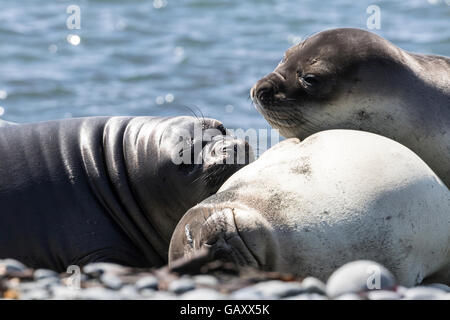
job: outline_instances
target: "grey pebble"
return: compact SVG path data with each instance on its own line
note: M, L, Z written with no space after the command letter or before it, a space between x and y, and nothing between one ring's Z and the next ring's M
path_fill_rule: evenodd
M280 298L297 295L297 294L305 292L300 283L296 282L285 282L278 280L273 280L269 281L261 282L253 286L256 289L260 291L265 296L275 296L276 298Z
M140 291L146 289L150 289L157 290L158 288L158 280L156 277L149 275L150 276L145 276L136 281L135 287Z
M232 299L277 299L297 295L305 291L302 287L300 283L296 282L285 282L278 280L271 280L269 281L261 282L249 287L238 290L232 294Z
M285 298L287 300L327 300L329 299L325 296L317 293L305 293L301 294Z
M365 300L361 296L355 293L345 293L333 299L338 300Z
M155 291L153 295L147 299L156 300L172 300L177 299L177 296L174 294L169 292L163 291Z
M117 274L122 274L126 271L124 267L117 264L112 263L100 262L94 262L96 263L91 263L83 267L83 272L89 275L94 277L98 277L105 273L119 275Z
M400 285L398 286L397 287L395 291L401 296L405 296L404 295L408 290L408 288Z
M225 295L215 290L207 288L201 288L193 290L192 290L181 295L179 299L186 300L221 300L226 299Z
M24 265L20 262L14 259L0 259L0 275L3 274L10 272L18 272L23 271L27 269L25 265Z
M193 277L195 284L201 286L216 287L219 283L218 279L216 277L209 275L197 275Z
M51 288L60 284L60 279L58 278L44 278L31 282L23 282L19 284L19 290L24 292L42 289L46 290Z
M246 287L237 290L231 293L230 298L234 300L251 300L270 299L274 299L277 297L272 297L272 296L267 298L263 297L262 293L256 289L252 287Z
M50 288L51 296L53 300L73 300L78 299L82 292L82 291L83 290L74 288L61 285L57 285Z
M27 292L23 293L20 294L20 299L27 300L42 300L46 299L50 297L50 294L48 290L42 289L34 289L36 290L31 290Z
M318 293L316 294L324 295L326 291L326 285L320 280L316 278L312 277L306 277L301 283L301 287L308 293Z
M33 274L34 279L37 280L38 280L46 278L58 278L59 276L60 275L56 272L52 270L48 269L36 269Z
M448 293L450 293L450 287L447 285L439 283L433 283L426 286L429 287L430 287L439 289L444 291Z
M358 260L346 264L335 270L327 281L326 290L327 295L331 298L335 298L347 293L356 293L369 291L376 288L369 287L369 285L376 285L377 273L379 270L379 286L375 289L389 290L395 288L396 284L396 281L392 273L381 265L375 262L366 260Z
M90 287L92 288L88 288L80 290L80 294L78 296L79 299L90 300L117 300L121 298L119 293L110 289L99 287Z
M367 293L367 298L370 300L398 300L402 298L402 294L401 296L398 292L385 290L372 290Z
M157 291L153 289L143 289L139 291L140 296L143 298L147 298L147 299L152 297L153 296L154 296Z
M438 300L443 298L446 294L445 290L441 290L436 288L421 286L417 287L409 288L405 293L403 297L403 299L408 300Z
M136 300L141 298L139 293L136 287L132 285L128 284L126 285L125 285L120 289L119 294L121 295L121 299L130 300Z
M105 273L100 276L100 281L107 287L114 290L117 290L121 288L123 284L121 279L117 276L115 274L109 273Z
M168 289L169 291L174 293L177 294L181 294L191 290L195 289L195 284L193 280L189 278L180 278L178 279L173 281L169 284Z

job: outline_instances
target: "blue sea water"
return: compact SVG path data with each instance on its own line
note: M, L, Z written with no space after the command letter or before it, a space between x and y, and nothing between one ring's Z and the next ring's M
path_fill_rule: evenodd
M450 56L450 0L387 0L383 1L349 0L295 1L289 0L126 0L69 0L0 0L0 118L11 121L24 122L93 115L175 115L190 114L192 109L206 116L220 119L229 128L269 128L268 124L252 105L249 96L249 90L256 81L275 67L286 49L305 37L325 29L340 27L354 27L367 29L367 6L376 5L381 8L381 29L373 31L409 51L438 54ZM81 29L68 29L66 21L70 15L65 11L69 5L78 5L81 10ZM82 41L77 45L70 44L66 38L71 34L78 35Z

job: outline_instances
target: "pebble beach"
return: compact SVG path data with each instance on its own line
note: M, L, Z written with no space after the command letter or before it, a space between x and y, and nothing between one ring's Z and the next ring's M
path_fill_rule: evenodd
M254 270L239 271L232 266L217 262L210 263L197 274L182 274L172 271L167 267L156 269L137 269L110 263L90 263L76 272L60 274L48 269L30 269L18 261L11 259L2 259L0 263L0 299L19 300L277 300L281 299L296 300L450 300L450 286L436 283L407 288L398 284L393 275L385 268L369 261L358 261L349 263L336 270L325 283L313 277L300 279L290 275ZM381 271L376 288L368 288L367 268L368 264L378 266Z

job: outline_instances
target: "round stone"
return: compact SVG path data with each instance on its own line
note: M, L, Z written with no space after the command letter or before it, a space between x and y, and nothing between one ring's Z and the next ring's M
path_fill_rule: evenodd
M305 293L301 294L285 298L287 300L328 300L326 296L320 294L314 293Z
M210 287L216 287L219 283L218 279L216 277L209 275L197 275L193 277L193 279L196 285Z
M55 271L48 269L36 269L33 274L34 279L37 280L43 279L46 278L57 278L60 276Z
M353 261L342 266L335 271L333 273L327 281L326 290L327 295L331 298L335 298L347 293L360 293L372 290L394 290L396 286L396 281L391 272L381 265L375 262L366 260Z
M195 284L193 280L188 278L181 278L171 282L168 287L168 290L176 294L181 294L191 290L195 289Z
M450 293L450 287L447 285L439 283L435 283L427 285L427 287L430 287L442 290L448 293Z
M135 300L140 299L140 296L138 290L133 285L127 284L122 287L119 292L121 296L122 299L131 300Z
M177 296L174 294L169 292L161 291L155 291L153 295L147 299L156 300L172 300L177 299Z
M339 296L334 299L336 300L364 300L360 295L353 293L346 293L344 294Z
M139 291L140 296L145 299L150 299L154 296L157 291L153 289L143 289Z
M74 288L61 285L57 285L50 288L51 296L53 300L70 300L79 299L79 295L80 295L82 290L80 289L76 289Z
M80 299L91 300L117 300L121 298L121 297L118 291L114 291L110 289L99 287L90 287L92 288L87 288L80 291L79 297Z
M91 263L83 267L83 272L93 277L98 277L106 273L114 274L116 275L125 273L125 269L124 267L117 264L111 263L101 262L97 262L95 263Z
M27 300L44 300L49 298L50 296L50 294L48 290L42 289L34 289L36 290L31 290L27 292L23 293L20 294L20 299Z
M248 300L253 299L278 299L297 295L304 292L304 290L299 282L285 282L278 280L268 280L270 281L260 282L252 286L247 287L237 290L231 294L231 299L244 299Z
M316 278L312 277L307 277L301 282L301 286L304 290L305 292L310 293L316 293L321 295L325 295L326 290L326 286L323 282Z
M137 281L135 285L138 290L140 291L146 289L158 290L158 280L156 277L149 275L150 276L145 276L141 278Z
M51 288L60 284L60 279L58 278L43 278L38 280L30 282L21 282L19 285L20 291L25 292L32 291L40 289L46 290L51 289Z
M101 275L100 280L105 286L111 289L116 290L120 289L122 287L122 283L123 284L121 279L115 275L111 273L105 273Z
M201 288L193 290L192 290L181 295L179 299L188 300L221 300L226 299L226 296L221 293L216 291L216 290L205 288Z
M260 282L253 286L255 289L260 291L263 297L271 297L282 298L299 294L305 292L300 283L296 282L285 282L278 280L269 280L271 281Z
M370 300L398 300L402 298L402 297L398 292L385 290L372 290L367 293L367 298Z
M256 300L267 299L267 298L263 297L262 293L258 290L252 286L248 287L247 287L239 289L231 293L230 298L234 300ZM276 297L269 297L268 299L276 299Z
M2 275L6 274L10 272L19 272L23 271L27 269L25 265L18 261L14 259L0 259L0 275Z
M409 288L404 294L403 299L408 300L438 300L443 298L447 293L443 290L442 290L435 288L423 286L421 286L417 287Z

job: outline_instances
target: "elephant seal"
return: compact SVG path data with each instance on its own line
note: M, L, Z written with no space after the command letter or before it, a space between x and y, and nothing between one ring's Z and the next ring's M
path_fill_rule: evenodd
M385 136L403 144L414 151L432 168L448 187L450 187L450 59L442 56L416 54L404 51L388 41L370 32L357 29L344 28L324 31L312 36L301 43L287 50L284 57L275 70L257 82L251 90L251 96L255 106L271 125L279 130L283 136L303 139L311 134L328 129L351 129L367 131Z
M105 261L140 267L159 266L166 263L170 239L177 222L188 209L214 193L229 176L252 159L252 154L246 142L229 136L221 123L213 119L200 119L182 116L178 117L90 117L17 125L0 128L0 252L0 258L15 258L33 268L48 268L64 272L69 265L83 265L90 262ZM246 151L246 158L237 161L238 150Z
M370 260L379 262L393 272L403 285L413 285L430 276L448 283L450 279L450 191L426 164L411 150L392 140L372 133L350 130L330 130L317 133L301 142L296 138L284 140L267 151L258 159L231 176L215 194L189 210L180 221L172 237L169 252L169 266L178 258L195 256L199 250L210 251L209 259L220 259L233 262L240 266L249 266L268 271L286 272L300 277L315 276L325 281L334 270L348 262L356 260Z

